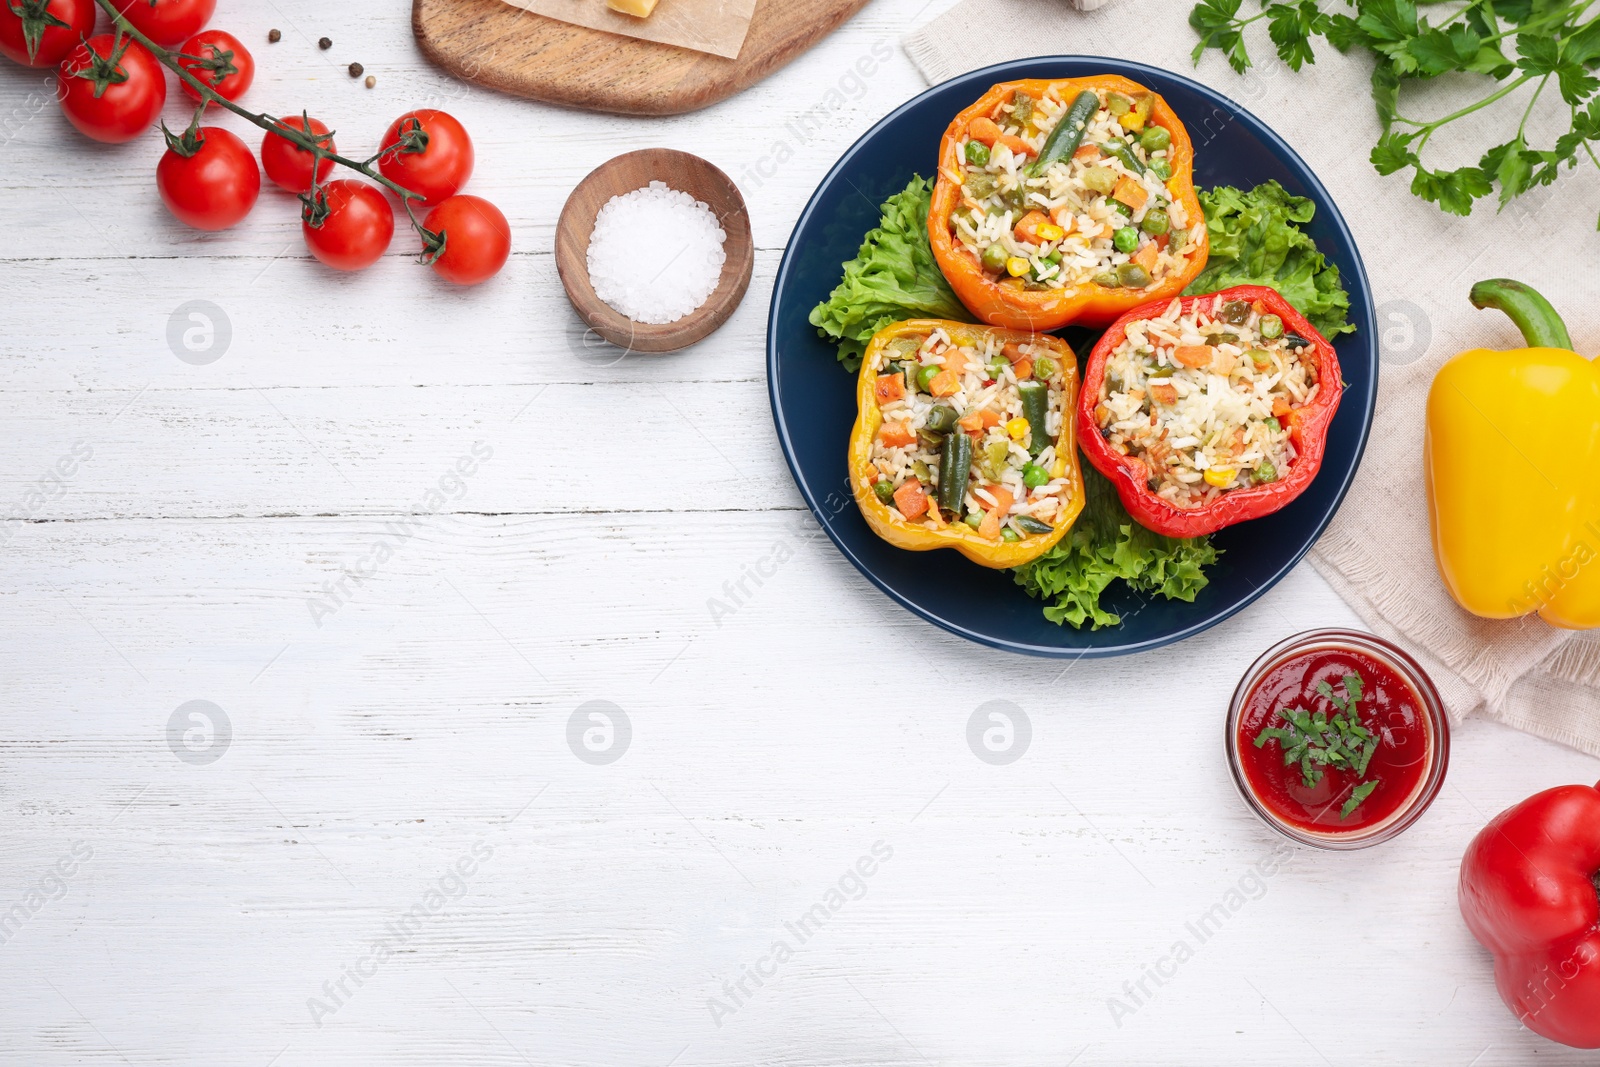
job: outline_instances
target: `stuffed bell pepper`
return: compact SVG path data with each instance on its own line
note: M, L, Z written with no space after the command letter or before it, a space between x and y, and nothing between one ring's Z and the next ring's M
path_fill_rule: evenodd
M854 494L868 526L891 545L915 551L949 548L992 569L1017 567L1044 553L1062 538L1084 507L1084 488L1074 443L1078 367L1071 348L1057 338L938 320L913 320L888 326L872 339L863 358L858 387L858 416L850 443L849 464Z
M1079 404L1078 439L1088 460L1112 481L1131 516L1150 530L1171 537L1194 537L1280 510L1310 486L1322 462L1328 425L1336 412L1343 388L1335 349L1275 289L1242 285L1218 293L1148 304L1125 315L1106 332L1090 354Z
M1192 183L1193 148L1185 128L1160 96L1125 78L1111 75L1076 79L1018 81L999 84L954 119L944 135L929 221L930 239L937 263L968 310L983 322L1008 328L1047 331L1073 322L1101 327L1136 305L1179 294L1204 268L1208 253L1206 222Z

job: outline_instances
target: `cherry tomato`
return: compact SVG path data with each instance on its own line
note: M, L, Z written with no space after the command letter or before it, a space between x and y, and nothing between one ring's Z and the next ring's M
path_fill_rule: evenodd
M304 237L313 256L326 265L341 271L360 271L378 260L391 243L395 227L394 211L385 195L375 186L354 180L339 179L320 187L316 202L307 204L302 212Z
M270 131L263 140L261 148L261 161L267 176L273 183L290 192L301 193L308 192L312 184L312 153ZM278 121L280 127L309 134L317 139L328 152L335 152L336 147L327 127L318 120L312 118L308 129L304 117ZM317 180L321 181L332 171L334 164L330 159L322 158L317 165Z
M114 0L114 5L131 24L157 44L170 49L202 30L215 12L216 0Z
M255 72L254 60L249 51L232 34L219 30L205 30L188 39L181 48L181 53L199 59L179 59L180 66L219 95L230 101L237 101L251 86ZM188 82L180 78L179 85L185 94L198 102L200 95Z
M510 229L504 214L491 203L476 196L462 194L447 198L427 215L423 225L434 237L424 239L424 262L429 263L440 276L457 285L476 285L494 276L506 263L510 253ZM442 250L436 251L436 242L442 242Z
M191 227L209 231L225 230L245 218L254 205L261 189L261 178L255 157L243 140L229 131L218 127L202 127L192 136L175 137L158 164L157 183L161 198L173 215Z
M37 67L55 67L93 32L97 10L94 0L0 0L0 54L23 65Z
M107 143L124 143L145 133L157 119L164 104L167 90L164 70L146 48L124 37L119 56L113 57L115 45L111 33L91 37L70 54L58 71L58 97L64 114L77 129L92 139ZM104 87L97 98L97 85Z
M475 158L472 142L462 124L447 113L432 109L419 109L403 115L392 124L383 140L379 166L383 176L424 197L420 206L432 207L458 192L466 183L472 172Z

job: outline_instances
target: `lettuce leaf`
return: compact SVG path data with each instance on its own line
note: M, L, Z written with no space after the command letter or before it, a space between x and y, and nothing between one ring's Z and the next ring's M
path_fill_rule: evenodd
M1115 579L1125 580L1134 590L1190 602L1209 582L1202 569L1215 563L1220 553L1207 538L1175 539L1156 534L1134 522L1122 505L1111 482L1085 462L1083 467L1086 495L1086 507L1067 536L1050 551L1013 572L1016 581L1032 596L1052 602L1043 609L1049 621L1078 628L1088 624L1094 629L1120 625L1121 617L1101 607L1100 596Z
M867 234L855 259L843 265L844 277L828 298L811 311L809 320L825 338L838 343L838 359L850 373L857 372L868 341L883 327L909 318L926 317L972 321L935 262L928 237L927 222L931 204L932 182L919 176L882 206L881 225Z
M1199 198L1206 214L1210 248L1209 264L1185 292L1189 294L1203 294L1238 285L1253 284L1273 286L1328 339L1356 328L1348 322L1349 297L1341 285L1339 272L1318 250L1314 240L1300 227L1312 220L1316 207L1310 199L1289 194L1277 181L1270 181L1247 191L1225 186L1200 191Z

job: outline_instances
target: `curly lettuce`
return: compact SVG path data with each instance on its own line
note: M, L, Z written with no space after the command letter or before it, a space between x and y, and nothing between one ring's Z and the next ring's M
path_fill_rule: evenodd
M824 338L837 342L839 361L853 374L858 369L868 341L883 327L905 319L925 317L972 321L941 272L932 253L927 227L933 186L930 180L915 176L903 192L893 195L882 207L881 225L867 234L855 259L843 264L844 277L829 297L812 310L809 319Z
M1275 180L1246 191L1226 186L1199 191L1199 197L1206 216L1211 250L1207 266L1188 288L1185 294L1203 294L1242 284L1267 285L1277 290L1328 339L1356 328L1348 322L1349 297L1341 285L1338 268L1329 263L1302 227L1313 219L1316 206L1310 199L1291 195Z

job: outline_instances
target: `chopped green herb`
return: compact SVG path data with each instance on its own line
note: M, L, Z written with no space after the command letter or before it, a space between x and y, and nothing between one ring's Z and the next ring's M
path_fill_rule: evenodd
M1379 737L1361 723L1359 704L1365 690L1360 674L1350 673L1341 679L1344 696L1338 695L1327 681L1318 682L1315 690L1338 711L1330 720L1324 711L1284 708L1276 714L1287 723L1287 727L1266 727L1253 740L1258 750L1271 740L1278 741L1284 756L1284 767L1299 764L1303 785L1310 789L1322 781L1326 766L1345 771L1362 780L1380 743ZM1378 780L1360 782L1342 808L1340 818L1348 818L1377 787Z

